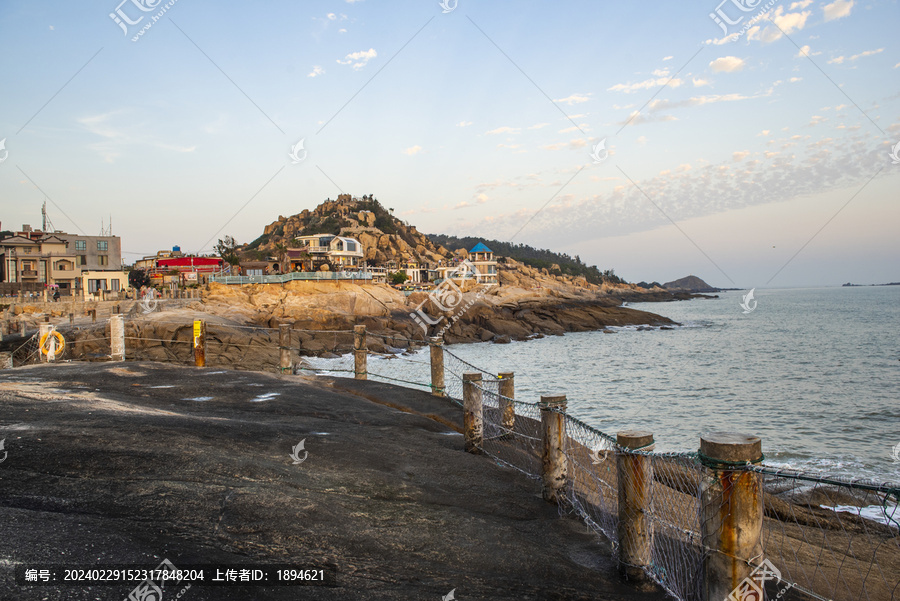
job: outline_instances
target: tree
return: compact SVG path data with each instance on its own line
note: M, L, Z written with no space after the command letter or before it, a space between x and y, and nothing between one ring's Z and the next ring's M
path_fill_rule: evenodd
M240 263L240 259L237 253L237 245L235 239L231 236L226 235L224 239L219 239L214 248L217 254L227 263L231 265L237 265Z
M145 270L139 269L132 269L129 273L129 277L128 277L130 286L136 289L140 289L146 286L151 286L151 281Z
M402 284L407 281L408 277L404 272L399 271L397 272L393 272L388 274L391 281L393 285Z
M276 259L279 265L281 273L287 273L290 268L290 257L287 250L287 246L283 243L278 243L275 245L276 255Z

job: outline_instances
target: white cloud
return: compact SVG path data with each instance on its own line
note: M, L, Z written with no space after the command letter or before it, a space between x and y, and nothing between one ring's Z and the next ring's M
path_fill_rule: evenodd
M645 145L647 141L647 139L645 136L641 136L636 139L636 143L641 146Z
M473 122L464 120L456 124L456 127L465 127L469 126L473 124Z
M548 123L539 123L528 127L527 129L531 130L535 130L540 129L549 125L551 125Z
M750 155L750 151L737 151L733 153L733 157L732 157L734 162L739 162L743 160L745 158Z
M520 132L520 128L515 128L507 126L502 126L495 129L485 132L487 135L502 134L516 134Z
M850 57L850 60L856 60L861 58L878 54L884 51L884 47L876 50L868 50Z
M700 87L710 85L710 81L699 77L693 77L692 79L692 83L694 87Z
M335 20L337 19L337 15L334 13L329 13L325 16L330 20Z
M816 115L813 115L810 122L808 125L810 126L814 126L824 122L828 120L824 117Z
M670 74L669 73L668 69L655 69L651 74L657 77L666 77Z
M740 71L745 65L745 61L737 57L731 56L717 58L708 64L712 68L713 72L733 72Z
M795 56L796 57L817 56L823 54L820 52L811 52L811 49L809 45L803 45L800 50Z
M671 56L667 56L662 59L663 61L667 61L670 60L675 57Z
M897 69L895 68L900 68L900 63L898 63L892 68Z
M354 70L358 70L365 66L370 59L377 57L377 53L372 47L367 51L360 51L349 54L342 60L338 59L336 62L343 65L347 65L352 64Z
M564 103L570 105L587 102L591 94L587 94L587 95L575 93L565 98L558 99L554 99L554 102Z
M841 64L846 61L846 57L842 56L838 56L838 57L828 60L828 64Z
M312 70L307 76L309 77L313 77L313 78L325 73L324 69L321 66L315 65Z
M486 194L482 193L479 193L476 197L477 203L480 204L484 204L489 198Z
M784 6L780 6L774 11L769 11L765 14L765 18L773 22L775 26L765 26L765 29L760 25L755 26L748 30L747 35L747 40L758 40L764 43L770 43L779 39L785 35L804 28L811 11L793 12L784 13Z
M854 4L854 0L836 0L830 4L825 5L823 8L825 20L828 21L845 17L849 15Z
M338 33L346 33L348 29L342 28L338 30Z
M418 145L417 144L402 151L405 155L412 156L421 152L422 152L422 147Z
M641 82L630 84L617 84L609 88L608 91L620 91L626 93L631 93L639 90L656 88L667 84L668 82L669 87L676 88L683 84L683 80L676 78L671 79L671 81L666 78L660 78L656 79L648 79Z
M763 130L756 136L760 136L767 137L771 134L770 130Z
M790 83L794 83L797 82L802 81L802 78L800 77L791 77L789 80Z
M811 3L812 5L813 0L800 0L802 1L794 2L790 5L789 10L802 9L800 10L807 8Z

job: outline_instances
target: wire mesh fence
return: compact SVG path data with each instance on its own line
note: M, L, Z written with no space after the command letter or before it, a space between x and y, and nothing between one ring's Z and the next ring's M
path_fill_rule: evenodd
M753 590L783 599L880 600L900 599L900 485L846 480L758 465L730 466L727 471L705 464L698 453L657 453L649 445L624 447L616 438L577 419L562 409L516 399L509 379L482 369L440 346L446 398L462 406L465 385L474 386L481 401L482 451L499 462L543 484L547 450L545 421L550 411L561 416L565 435L561 444L566 480L559 499L561 510L577 516L592 530L610 540L622 566L641 570L676 599L690 600L704 598L704 570L720 556L735 560L714 543L723 536L722 521L734 511L729 491L742 482L758 489L762 525L756 553L745 564L767 560L779 576ZM205 334L208 365L279 371L281 350L289 351L294 362L294 373L352 377L359 375L354 358L355 339L353 330L290 330L286 335L278 328L209 323ZM367 353L366 378L434 392L429 349L420 341L393 334L369 334L372 350ZM192 322L165 322L164 317L135 314L126 323L125 333L128 358L191 363L193 337ZM60 328L75 358L102 357L110 353L109 330L98 326ZM15 365L38 361L40 353L37 337L25 339L12 356ZM737 589L725 600L763 599ZM299 357L301 353L321 354L326 348L331 355ZM464 385L465 373L481 378Z

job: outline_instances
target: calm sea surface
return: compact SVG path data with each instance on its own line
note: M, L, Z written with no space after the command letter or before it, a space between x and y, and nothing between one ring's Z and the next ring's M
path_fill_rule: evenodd
M515 370L517 398L535 402L541 394L566 393L571 414L610 434L623 429L646 429L655 434L659 451L697 450L701 433L720 429L760 435L768 463L843 475L900 481L900 462L892 461L892 448L900 444L900 287L875 287L756 290L757 308L743 315L740 292L724 292L716 299L628 305L666 316L684 325L672 330L639 331L635 328L617 328L615 334L585 332L501 345L488 343L450 346L451 352L489 372ZM369 369L374 372L428 382L426 365L372 358ZM427 362L427 350L411 358Z

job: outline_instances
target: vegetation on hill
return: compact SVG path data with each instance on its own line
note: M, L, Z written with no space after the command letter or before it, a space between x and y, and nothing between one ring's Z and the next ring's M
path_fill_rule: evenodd
M600 284L604 282L613 283L626 283L623 279L615 275L613 268L602 271L596 266L587 266L577 254L574 258L564 253L558 253L545 249L539 249L526 245L472 237L460 237L437 234L427 236L435 243L450 249L464 248L469 250L481 241L492 250L496 256L508 257L532 267L540 269L545 268L553 275L560 275L583 276L591 283Z

